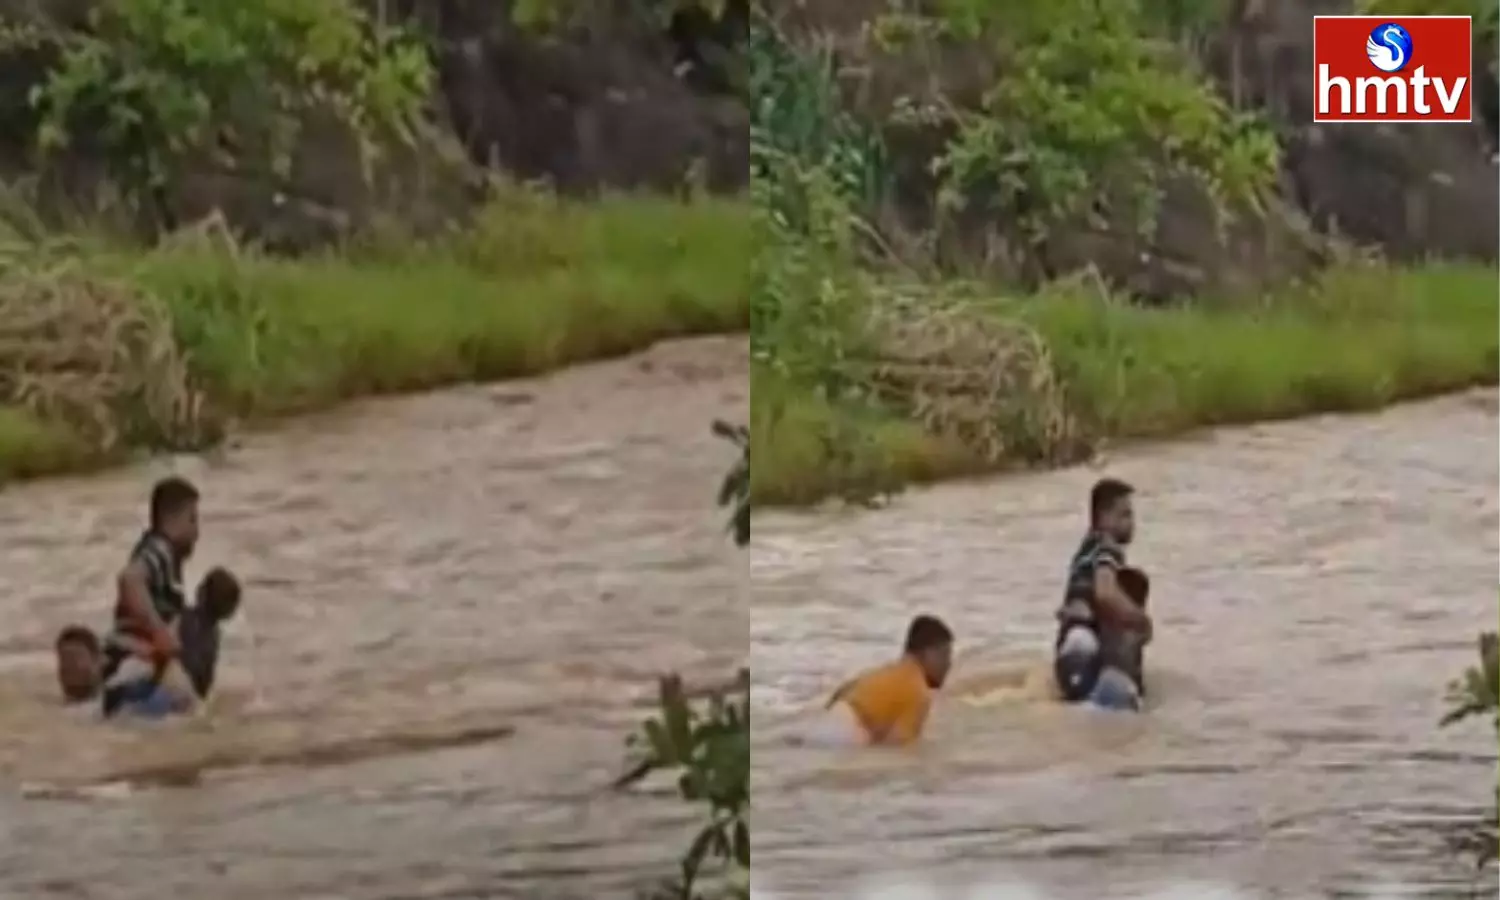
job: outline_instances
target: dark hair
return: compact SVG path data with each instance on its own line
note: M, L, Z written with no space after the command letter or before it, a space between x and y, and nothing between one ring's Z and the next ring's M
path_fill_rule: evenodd
M221 567L215 567L206 574L198 586L196 604L206 617L215 622L225 621L232 617L237 610L241 597L241 585L232 573Z
M164 519L173 515L199 500L200 496L195 486L184 478L173 476L162 479L154 485L150 495L149 508L150 525L153 529L159 527Z
M58 634L55 641L55 649L59 650L67 644L78 644L82 646L92 654L97 654L101 652L101 644L96 634L92 630L77 624L64 627Z
M1131 485L1121 480L1110 478L1104 478L1095 483L1090 492L1089 507L1091 523L1096 523L1102 515L1109 511L1120 501L1131 496L1135 491Z
M1116 574L1117 581L1121 589L1138 607L1146 608L1150 590L1150 583L1149 578L1143 570L1131 567L1125 567L1118 570Z
M931 648L953 643L954 636L950 629L938 618L926 614L917 616L910 622L905 641L904 652L908 654L920 653Z

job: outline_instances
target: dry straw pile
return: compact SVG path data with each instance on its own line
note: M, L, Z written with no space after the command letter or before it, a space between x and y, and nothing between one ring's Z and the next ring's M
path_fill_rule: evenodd
M0 403L28 409L42 420L66 426L95 453L112 454L128 445L165 449L201 447L218 437L219 428L194 383L185 353L176 340L168 311L160 301L122 280L92 274L78 257L12 234L0 239Z
M955 439L987 461L1046 458L1070 446L1076 431L1049 348L1039 333L1017 317L993 315L962 299L908 288L883 294L873 305L868 325L872 358L864 365L864 377L882 403L908 411L932 434Z

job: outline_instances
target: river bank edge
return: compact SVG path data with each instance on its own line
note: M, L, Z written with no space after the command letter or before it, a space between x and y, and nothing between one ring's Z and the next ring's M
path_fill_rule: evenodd
M752 368L752 500L757 507L807 507L832 498L868 503L912 485L1080 463L1095 457L1105 444L1173 438L1207 428L1327 414L1373 411L1395 404L1498 383L1500 360L1500 279L1492 266L1434 264L1409 268L1361 266L1329 270L1314 285L1251 303L1201 303L1189 307L1147 308L1079 291L995 302L985 313L1017 320L1032 329L1049 352L1047 379L1058 388L1043 399L1027 398L1006 416L1015 438L1002 453L978 453L971 442L926 428L913 414L872 404L834 401L763 366Z
M619 194L580 201L519 190L499 198L464 231L437 242L375 241L343 252L293 259L243 250L225 235L193 231L146 250L78 236L35 238L0 235L7 271L0 288L0 366L10 371L0 381L0 482L88 473L160 452L194 452L211 448L242 427L332 408L346 401L532 375L636 352L665 339L745 332L749 327L751 215L745 203L732 199Z

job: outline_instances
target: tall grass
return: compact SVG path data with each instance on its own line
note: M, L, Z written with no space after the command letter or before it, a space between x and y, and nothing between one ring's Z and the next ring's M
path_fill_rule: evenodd
M862 497L897 490L903 485L1023 466L1082 460L1105 440L1164 437L1196 428L1328 412L1357 411L1476 385L1495 384L1500 352L1500 311L1493 268L1436 265L1417 269L1370 268L1328 271L1317 285L1251 303L1206 303L1188 308L1150 309L1080 290L1061 290L1034 297L977 301L972 315L1015 320L1035 330L1050 352L1043 361L1060 388L1047 415L1009 419L1007 451L995 457L957 433L926 427L916 409L830 397L760 366L752 374L753 493L758 504L806 504L831 496Z
M150 384L163 347L170 347L187 361L176 391L198 411L144 428L128 420L99 431L62 420L21 385L60 379L43 354L0 400L0 475L41 475L108 462L134 450L192 447L222 433L228 421L310 411L353 397L539 373L562 365L628 352L667 337L743 330L749 320L750 217L745 205L727 200L617 196L586 204L518 190L502 197L470 231L426 244L392 245L301 259L275 258L200 234L147 250L74 242L12 249L19 266L0 288L0 328L32 316L44 297L63 318L94 321L102 297L121 307L154 309L165 326L137 352L109 364L131 378L97 379L97 415L125 421L142 413L119 386Z

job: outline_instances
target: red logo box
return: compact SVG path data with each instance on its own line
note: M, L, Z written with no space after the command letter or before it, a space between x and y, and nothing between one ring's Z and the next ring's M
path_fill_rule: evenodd
M1314 16L1314 122L1407 122L1467 123L1472 121L1472 19L1468 16L1421 16L1399 17L1351 16Z

